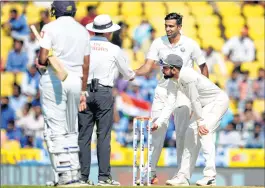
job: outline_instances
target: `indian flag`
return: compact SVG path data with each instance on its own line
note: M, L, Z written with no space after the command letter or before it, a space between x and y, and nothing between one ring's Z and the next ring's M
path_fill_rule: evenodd
M151 105L149 102L142 100L136 99L123 92L116 98L116 107L118 111L122 111L123 113L128 115L131 116L137 116L146 117L150 117Z

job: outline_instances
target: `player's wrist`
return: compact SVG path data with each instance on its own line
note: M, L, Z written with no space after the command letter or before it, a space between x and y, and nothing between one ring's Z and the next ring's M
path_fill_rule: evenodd
M87 97L88 96L88 92L86 91L81 91L81 94L79 95Z
M206 125L205 124L204 119L200 118L202 119L200 119L196 121L197 123L198 128L200 126Z

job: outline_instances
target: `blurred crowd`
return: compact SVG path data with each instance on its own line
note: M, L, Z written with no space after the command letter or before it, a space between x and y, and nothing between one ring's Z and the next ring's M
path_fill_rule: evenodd
M246 62L255 62L257 51L254 43L248 33L249 29L246 24L241 31L241 35L230 38L225 41L221 51L216 50L212 46L202 49L208 65L210 74L215 74L215 69L216 65L223 76L227 77L227 80L222 87L225 89L234 105L236 110L229 109L221 122L221 125L217 134L217 144L222 147L264 148L265 116L264 112L256 111L254 104L256 100L264 102L265 96L265 70L261 67L257 69L257 77L249 77L249 70L242 70L242 65ZM44 148L43 138L44 122L41 109L39 89L38 87L40 76L34 64L35 59L39 51L39 46L34 34L30 31L25 12L25 7L20 15L16 8L11 8L9 19L6 23L2 23L2 29L13 41L13 47L8 53L6 60L1 56L1 74L6 73L10 73L13 77L12 94L8 96L1 96L1 145L3 148L11 141L17 141L22 148ZM128 30L130 26L124 21L118 21L122 29L113 33L112 42L121 47L125 45L129 45L132 53L133 60L144 63L144 58L137 55L140 50L144 54L146 54L151 43L155 39L157 31L147 19L143 19L137 27L133 28L134 32L132 36L128 36ZM124 92L133 98L152 103L154 95L154 89L157 83L159 67L154 67L153 72L143 77L138 77L131 83L124 81L120 75L117 79L116 85L113 91L114 98ZM117 109L114 114L114 118L115 122L113 128L118 143L125 147L132 147L133 137L133 117ZM164 147L175 147L176 143L175 126L172 119L171 119L166 136ZM78 20L84 26L93 21L97 13L97 7L91 5L87 7L87 14L82 19ZM42 10L40 13L40 20L35 24L40 32L44 24L51 22L48 10ZM227 60L233 63L231 76L226 64ZM220 84L221 80L215 79L216 84Z

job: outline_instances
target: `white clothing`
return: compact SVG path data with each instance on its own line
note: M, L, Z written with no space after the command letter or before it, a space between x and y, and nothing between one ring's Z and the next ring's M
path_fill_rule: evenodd
M180 72L178 80L170 79L168 90L169 91L168 104L171 103L174 105L177 105L177 98L178 90L182 90L184 94L188 97L191 102L192 109L193 113L191 122L193 122L189 127L189 129L186 133L185 137L184 154L183 152L179 173L185 174L186 178L189 179L192 170L194 166L194 158L197 158L200 145L197 141L198 137L196 127L204 124L209 131L209 134L199 137L201 145L203 150L203 154L206 160L206 166L204 170L204 175L212 177L216 175L215 166L215 146L214 142L213 137L214 132L219 125L221 119L227 110L229 103L229 99L226 93L219 88L208 79L204 76L192 69L193 68L183 67ZM160 128L162 125L166 125L171 113L173 112L174 108L173 106L167 105L163 110L159 118L155 122ZM187 136L192 134L192 137Z
M66 70L78 74L82 78L82 66L84 62L84 56L90 54L90 44L89 35L86 29L73 18L69 16L63 16L47 24L42 28L41 35L42 39L40 42L40 47L50 50L52 47L53 55L57 57L63 64Z
M220 125L220 121L223 116L226 112L228 108L229 104L229 99L226 93L222 91L217 95L215 100L206 105L202 109L202 116L204 120L204 125L209 131L208 135L198 136L197 124L195 116L192 117L191 122L192 122L186 134L191 131L195 132L194 133L192 138L185 136L185 144L184 151L181 163L181 168L179 171L180 174L185 174L186 179L190 179L192 171L195 165L194 162L194 158L197 159L200 147L202 148L203 156L205 159L206 163L205 167L203 171L204 176L211 177L216 177L215 157L216 153L215 152L215 141L214 137L215 135L215 131L218 127ZM193 134L188 134L191 135Z
M176 45L172 45L169 41L167 36L163 36L158 38L153 41L149 50L147 54L146 59L150 59L155 60L158 64L161 59L166 59L166 57L170 54L175 54L180 56L183 60L183 67L193 67L194 65L194 60L197 65L201 65L205 63L205 60L201 50L198 44L194 40L183 35L181 35L179 41ZM166 87L168 82L161 74L161 79L158 84L158 85L162 87Z
M204 51L204 55L208 69L209 74L210 73L214 73L214 68L215 64L218 64L221 72L223 76L227 74L227 70L223 59L219 53L215 51L212 51L210 55L208 57Z
M243 40L239 37L233 37L227 41L224 45L222 51L224 54L225 55L229 55L229 53L231 53L230 58L232 62L250 62L254 61L255 57L255 46L252 40L249 38L248 37L243 39Z
M196 65L201 65L205 63L205 60L202 54L202 52L198 44L193 40L183 35L181 35L179 42L173 46L168 40L167 36L163 36L154 40L147 54L146 59L152 59L158 63L162 60L166 58L170 54L175 54L180 56L183 60L183 67L193 67L195 60ZM179 107L174 113L174 121L176 128L176 135L178 166L180 166L181 158L183 151L184 143L184 139L179 135L185 135L189 123L188 118L183 117L189 117L190 111L190 103L186 96L179 91L178 100L178 105L172 107L174 108ZM160 72L160 80L155 90L155 94L152 106L151 116L154 122L164 110L165 107L173 105L171 102L167 103L168 96L167 91L168 84L169 80L164 79L162 72ZM154 175L156 170L155 168L159 159L164 143L165 135L167 130L167 126L164 126L157 130L153 132L153 141L152 164L151 168ZM168 125L168 119L166 122Z
M155 123L161 128L162 124L166 125L167 120L177 104L177 98L178 90L180 90L187 96L191 103L192 110L196 118L196 121L203 121L202 114L202 108L208 104L214 101L217 95L223 91L213 83L207 78L194 70L193 68L183 67L180 71L178 80L171 79L168 88L169 95L168 98L168 103L173 105L167 105L159 118Z
M42 30L41 33L42 40L39 42L41 47L49 50L53 49L53 55L57 57L68 73L67 77L63 82L59 80L51 66L47 66L47 70L41 77L40 84L40 97L45 124L44 131L44 136L50 156L53 169L55 173L55 180L61 182L68 178L67 181L77 180L78 178L77 172L80 168L78 154L79 150L78 143L78 108L80 100L81 87L82 83L81 78L83 73L82 66L84 63L84 57L90 54L90 42L89 35L84 27L77 22L71 16L63 16L50 23L45 25Z
M129 66L128 58L125 57L124 53L120 48L119 46L115 45L110 42L104 37L100 37L96 36L91 38L91 50L89 74L88 80L88 84L90 84L92 79L95 78L99 79L99 82L101 85L113 87L114 86L114 82L117 77L119 72L123 75L125 79L129 80L133 78L134 78L135 74Z
M37 40L31 41L29 38L27 41L26 39L25 49L28 55L28 64L34 64L34 61L36 57L36 51L40 49L40 46L38 41Z

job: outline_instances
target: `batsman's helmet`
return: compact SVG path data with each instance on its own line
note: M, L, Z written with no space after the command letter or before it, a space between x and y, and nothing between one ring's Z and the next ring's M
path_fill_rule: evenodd
M70 16L74 17L76 12L76 6L74 1L53 1L53 3L51 5L51 16L55 16L57 18L61 16Z

